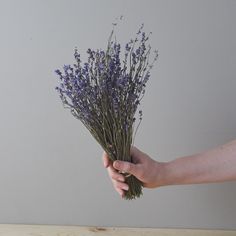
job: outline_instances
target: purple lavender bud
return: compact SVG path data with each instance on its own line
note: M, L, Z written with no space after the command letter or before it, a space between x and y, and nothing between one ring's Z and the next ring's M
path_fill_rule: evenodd
M130 52L129 51L131 50L131 46L130 48L129 43L127 43L125 47L126 51Z
M142 37L141 41L144 42L145 40L145 34L146 36L145 32L142 33Z
M68 72L71 68L70 65L64 65L63 68L66 74L68 74Z
M144 26L144 23L142 23L142 24L137 33L136 32L137 35L141 34L142 30Z
M132 63L135 64L137 63L136 56L136 55L133 51L132 56Z
M78 64L80 64L81 60L80 59L80 53L79 55L78 51L76 47L74 54L74 56Z
M99 63L99 69L100 71L104 69L104 67L103 63Z
M150 73L149 72L147 73L146 74L143 80L143 83L146 84L150 77Z
M139 47L137 50L136 48L136 52L135 52L137 56L139 56L141 51Z
M61 76L62 74L60 70L58 68L57 70L56 68L55 73Z

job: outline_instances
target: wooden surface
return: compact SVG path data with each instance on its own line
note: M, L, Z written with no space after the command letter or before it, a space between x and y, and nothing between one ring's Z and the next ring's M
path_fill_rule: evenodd
M161 236L236 236L236 231L211 230L202 230L180 229L164 229L142 228L120 228L104 227L106 228L98 227L91 227L69 226L42 225L39 225L3 224L0 224L0 236L91 236L100 235L107 236L105 235L116 236Z

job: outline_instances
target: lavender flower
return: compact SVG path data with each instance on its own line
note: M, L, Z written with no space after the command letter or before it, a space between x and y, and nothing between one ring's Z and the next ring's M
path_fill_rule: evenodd
M143 31L144 25L142 24L137 33L135 39L131 39L124 47L124 56L123 61L121 55L121 45L113 40L115 23L114 22L112 31L108 41L108 45L105 51L87 49L88 59L83 65L77 48L75 48L74 56L76 64L63 66L63 71L56 69L55 72L59 77L59 85L55 88L58 92L64 107L69 108L72 114L83 123L97 141L108 154L112 161L117 160L121 160L132 161L130 154L130 148L135 137L138 128L142 119L142 110L139 111L139 122L134 133L136 117L135 117L137 109L144 95L146 84L150 77L150 70L157 59L158 55L157 51L154 51L154 59L152 63L148 62L151 50L150 45L146 46L149 36ZM133 176L128 176L126 180L130 187L125 196L127 200L139 197L142 193L142 183Z

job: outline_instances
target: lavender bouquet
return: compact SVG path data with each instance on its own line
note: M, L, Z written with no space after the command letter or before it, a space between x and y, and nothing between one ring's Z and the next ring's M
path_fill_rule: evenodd
M59 77L60 85L55 89L58 91L64 107L69 108L72 114L83 123L97 141L110 157L111 161L122 160L132 162L132 158L130 154L130 149L135 137L138 128L142 119L142 110L138 111L138 118L135 117L137 109L144 95L146 84L150 76L150 70L157 59L158 55L156 49L154 52L153 61L149 64L149 58L151 50L150 44L146 47L151 31L148 36L143 30L143 23L136 34L135 39L132 39L125 45L123 59L121 56L121 47L114 36L114 28L117 24L113 24L113 28L111 32L106 50L87 50L88 56L88 61L82 64L77 48L75 48L74 55L76 63L72 65L64 65L62 73L58 68L55 72ZM123 173L126 178L126 182L129 186L129 190L125 194L125 199L134 199L142 194L142 183L132 175L127 173ZM136 126L136 119L138 121Z

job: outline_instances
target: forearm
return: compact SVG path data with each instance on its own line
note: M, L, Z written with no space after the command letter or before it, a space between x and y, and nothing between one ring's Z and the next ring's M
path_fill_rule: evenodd
M162 170L160 174L160 180L161 185L193 184L202 183L219 182L236 180L236 140L231 142L224 145L219 146L211 150L201 153L190 156L181 157L167 163L164 163Z

